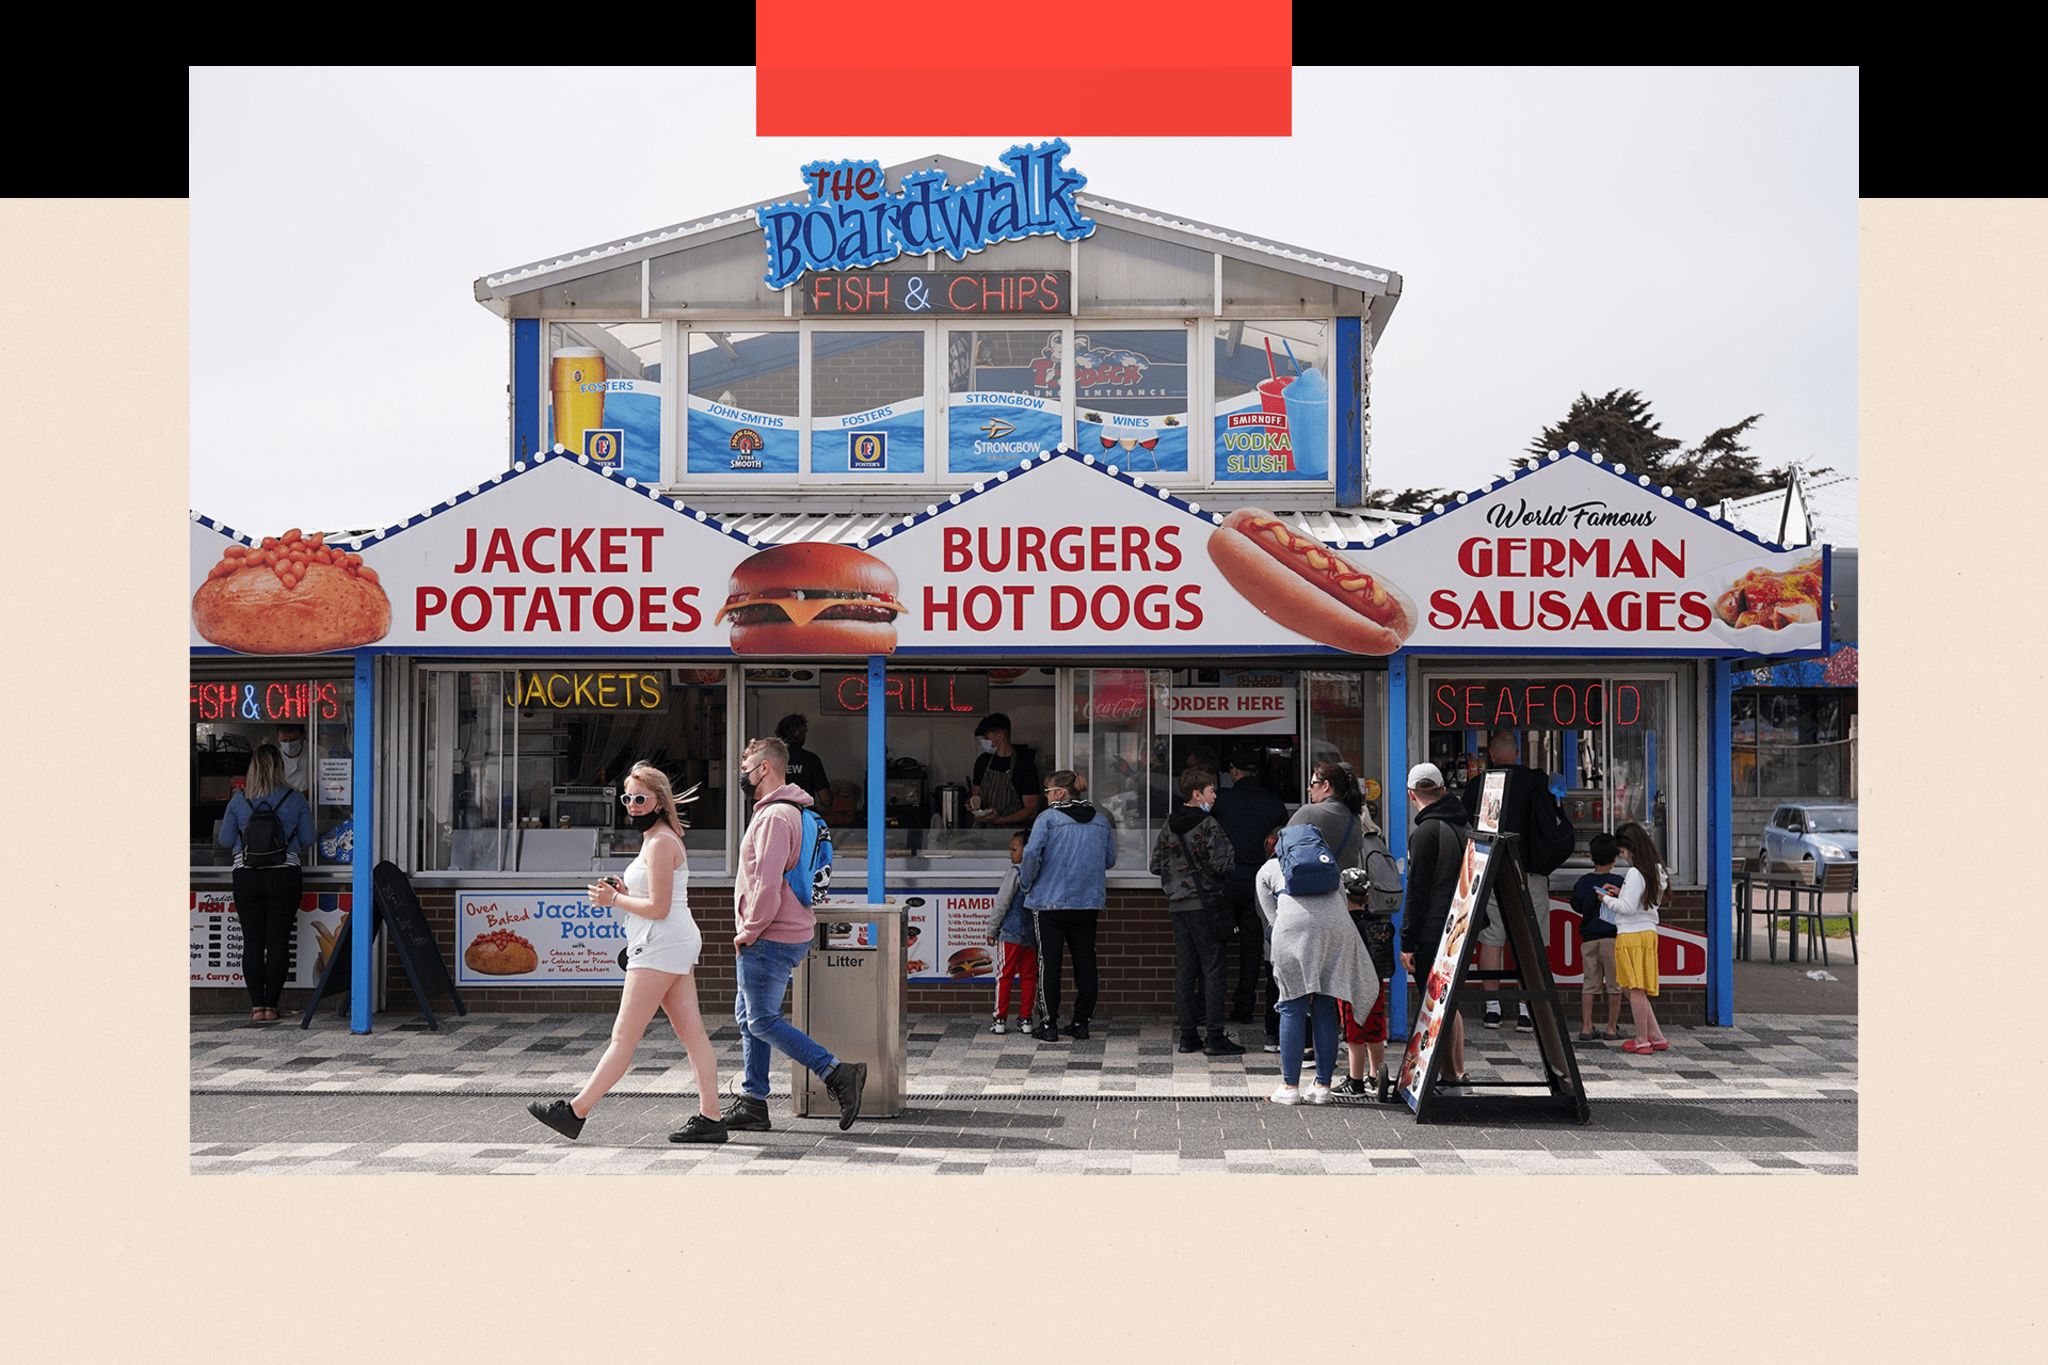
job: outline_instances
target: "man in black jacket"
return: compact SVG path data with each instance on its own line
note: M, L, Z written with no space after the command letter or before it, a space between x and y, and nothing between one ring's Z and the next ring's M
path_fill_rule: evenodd
M1402 912L1401 961L1410 981L1409 1008L1411 1030L1422 1000L1420 982L1426 979L1441 941L1455 895L1467 835L1468 811L1458 795L1446 790L1440 768L1425 762L1410 769L1407 792L1415 818L1409 841L1407 880ZM1464 1077L1462 1017L1453 1014L1447 1034L1450 1047L1445 1080L1454 1081Z
M1228 762L1231 785L1219 791L1213 814L1229 840L1236 860L1224 883L1224 898L1237 923L1238 974L1229 1018L1232 1022L1249 1023L1257 1006L1258 981L1267 977L1263 956L1263 927L1254 892L1256 875L1263 862L1265 837L1274 827L1284 825L1289 815L1281 798L1266 788L1255 775L1260 756L1248 746L1234 749Z
M1488 744L1489 771L1506 771L1507 779L1499 819L1499 832L1519 836L1528 888L1540 935L1547 948L1550 933L1548 869L1538 873L1532 866L1537 851L1532 844L1537 802L1551 802L1547 776L1541 769L1521 764L1516 736L1511 730L1494 730ZM1479 966L1484 970L1497 970L1504 964L1506 939L1505 918L1497 886L1478 928ZM1477 812L1484 779L1483 774L1467 783L1463 797L1467 812ZM1487 1000L1482 1020L1484 1027L1496 1029L1502 1025L1502 1010L1497 1000ZM1526 1001L1518 1006L1518 1030L1533 1030L1533 1017ZM1479 983L1489 994L1498 989L1496 980Z

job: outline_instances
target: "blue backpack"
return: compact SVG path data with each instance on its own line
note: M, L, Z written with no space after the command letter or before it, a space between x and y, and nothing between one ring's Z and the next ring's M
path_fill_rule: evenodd
M1318 830L1312 824L1285 826L1276 844L1275 855L1280 864L1286 893L1297 898L1335 892L1339 889L1340 877L1336 859Z
M801 816L802 832L796 863L785 875L785 880L801 903L808 907L828 899L833 849L829 827L815 808L790 799L780 799L765 804L793 806Z

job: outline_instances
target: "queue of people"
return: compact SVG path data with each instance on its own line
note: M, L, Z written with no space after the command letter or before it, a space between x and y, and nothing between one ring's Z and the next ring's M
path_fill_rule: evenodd
M1230 755L1227 785L1194 754L1177 779L1179 805L1166 817L1151 855L1173 929L1177 1050L1229 1058L1246 1052L1225 1022L1250 1023L1265 979L1268 1050L1282 1057L1277 1104L1324 1103L1334 1094L1388 1096L1386 1000L1396 957L1411 980L1427 970L1452 908L1477 794L1451 791L1436 764L1415 764L1406 783L1412 825L1405 873L1394 863L1353 772L1340 762L1317 762L1294 812L1256 778L1258 755L1242 748ZM807 719L794 714L745 748L739 774L754 803L735 878L735 937L743 1073L738 1095L722 1110L716 1062L692 977L704 943L690 912L681 804L662 769L641 762L623 779L621 801L643 844L626 873L588 886L591 902L616 910L626 931L625 982L610 1041L576 1096L528 1106L536 1119L571 1139L628 1068L656 1012L665 1014L696 1075L700 1107L670 1140L718 1144L735 1131L768 1131L769 1055L779 1051L820 1076L846 1130L858 1117L867 1065L837 1058L783 1015L792 975L815 939L816 914L788 883L803 842L803 813L826 783L822 763L804 747ZM1009 719L997 712L981 721L970 805L979 824L1015 827L987 938L1001 949L992 1033L1006 1033L1014 997L1018 1029L1044 1043L1086 1039L1100 992L1096 940L1117 848L1112 822L1086 799L1084 775L1065 768L1040 781L1029 751L1011 744ZM1616 1040L1624 996L1636 1030L1622 1050L1639 1056L1669 1049L1650 1002L1657 993L1657 924L1670 884L1654 839L1640 823L1591 838L1592 870L1572 889L1586 960L1580 1041ZM252 1022L276 1021L300 896L300 859L313 842L312 810L290 782L280 746L261 743L222 820L219 841L231 850ZM1531 830L1548 780L1519 762L1512 735L1495 734L1488 754L1508 775L1500 826L1512 834ZM1497 895L1483 908L1477 938L1480 968L1498 968L1508 936ZM1463 1019L1452 1015L1443 1084L1466 1084ZM1063 971L1070 958L1076 995L1062 1024ZM1532 902L1548 906L1547 876L1529 874ZM1499 1028L1502 1011L1489 999L1481 1022ZM1594 1029L1595 1000L1605 995L1606 1030ZM1237 992L1226 991L1234 941ZM1313 1080L1301 1087L1301 1065L1313 1058Z

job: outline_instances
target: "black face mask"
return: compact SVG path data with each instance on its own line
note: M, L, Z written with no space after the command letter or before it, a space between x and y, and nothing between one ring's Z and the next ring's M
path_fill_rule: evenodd
M661 814L657 812L627 814L625 818L628 825L637 832L645 832L663 820Z

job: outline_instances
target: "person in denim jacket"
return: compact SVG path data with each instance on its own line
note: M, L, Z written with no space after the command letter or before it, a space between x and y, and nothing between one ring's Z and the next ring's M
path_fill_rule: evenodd
M1071 770L1057 770L1048 777L1045 794L1050 806L1033 824L1018 872L1026 907L1033 913L1040 949L1040 979L1044 1008L1037 1035L1040 1042L1059 1042L1060 973L1062 949L1072 950L1076 995L1068 1036L1085 1041L1098 990L1095 946L1097 919L1106 902L1106 871L1116 864L1115 836L1092 804L1074 797L1076 774Z

